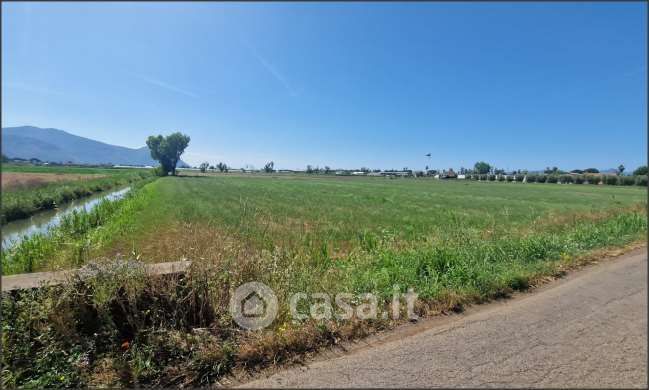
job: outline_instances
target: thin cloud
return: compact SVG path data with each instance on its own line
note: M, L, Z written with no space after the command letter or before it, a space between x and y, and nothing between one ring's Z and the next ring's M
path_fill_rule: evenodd
M300 94L294 89L292 87L283 74L278 71L274 66L253 47L246 39L241 40L251 53L270 74L285 88L290 95L294 97Z
M169 91L193 98L198 98L198 95L192 92L175 86L160 80L159 80L144 76L138 76L141 80L152 85L165 89Z

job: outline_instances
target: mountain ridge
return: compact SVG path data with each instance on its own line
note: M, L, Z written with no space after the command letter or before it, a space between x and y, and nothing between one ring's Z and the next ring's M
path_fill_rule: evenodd
M61 129L51 128L41 128L33 126L19 126L17 127L2 127L2 153L10 158L21 158L28 159L35 158L47 162L85 164L106 164L121 165L154 166L159 164L151 158L148 147L144 146L136 149L111 144L76 135ZM178 167L187 165L183 161L179 161Z

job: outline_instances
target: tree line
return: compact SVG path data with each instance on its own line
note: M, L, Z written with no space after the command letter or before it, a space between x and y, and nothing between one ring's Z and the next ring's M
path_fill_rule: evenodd
M546 168L542 174L531 174L526 170L515 170L507 174L504 169L499 169L484 161L477 161L472 170L461 167L459 173L469 178L489 180L501 180L518 181L517 177L525 177L524 181L571 182L584 182L595 181L594 177L600 174L599 170L595 168L575 169L569 172L564 171L555 166ZM167 136L160 135L148 137L146 143L150 150L151 157L159 162L160 166L156 168L156 173L161 176L176 175L177 164L190 142L190 137L178 131ZM615 172L620 179L608 178L611 174L600 180L609 184L632 184L645 182L643 178L631 183L632 179L624 178L625 166L621 163ZM220 162L215 166L211 165L207 162L202 162L199 167L201 172L217 169L221 172L228 172L230 169L227 164ZM305 174L332 174L332 169L328 166L321 167L306 165ZM405 166L400 172L405 172L412 176L437 175L439 170L430 170L427 165L425 172L419 171L412 171ZM639 176L646 177L649 172L648 166L643 165L633 171L633 176ZM370 169L362 166L359 171L345 170L347 173L358 172L365 174L381 172L380 169ZM272 173L276 171L274 161L270 161L263 166L263 172ZM452 168L441 172L446 177L457 177ZM7 161L6 156L2 155L3 162ZM387 172L399 172L395 170Z

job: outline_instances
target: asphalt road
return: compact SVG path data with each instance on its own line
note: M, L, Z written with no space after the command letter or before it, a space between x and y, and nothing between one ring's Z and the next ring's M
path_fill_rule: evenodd
M242 387L542 387L647 387L647 256L644 248L618 258L589 267L531 293L506 301L487 305L464 314L430 322L420 331L351 351L331 359L319 360L305 366L292 368L246 384Z

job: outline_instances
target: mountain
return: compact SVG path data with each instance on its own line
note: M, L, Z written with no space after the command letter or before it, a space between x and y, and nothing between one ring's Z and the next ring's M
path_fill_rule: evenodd
M1 138L2 142L2 153L10 158L22 158L27 159L36 158L42 161L63 163L70 162L78 164L106 164L152 166L159 164L151 158L149 150L146 146L136 149L113 145L74 135L62 130L50 128L41 128L29 126L14 127L2 128ZM179 167L185 166L185 162L179 161Z

